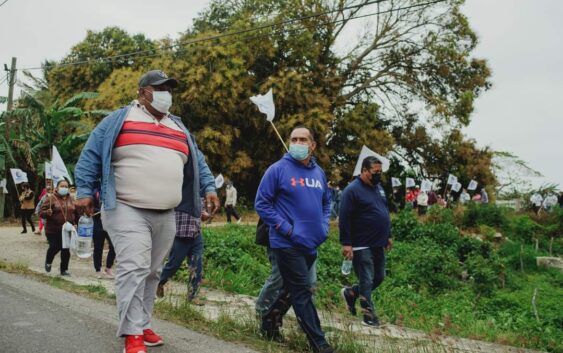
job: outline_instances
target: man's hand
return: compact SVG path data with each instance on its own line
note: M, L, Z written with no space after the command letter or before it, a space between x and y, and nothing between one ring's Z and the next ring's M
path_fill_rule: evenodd
M353 251L352 246L342 246L342 253L345 258L349 260L352 260L353 258Z
M47 216L48 217L52 216L53 212L52 209L47 209L49 210L45 211L45 213Z
M93 212L93 199L90 197L84 197L86 198L81 198L74 201L74 204L79 214L85 214L89 216L92 216Z
M393 246L393 240L390 238L389 237L386 248L387 251L391 251L391 250Z
M205 211L202 211L201 214L201 221L204 222L208 221L211 217L209 213Z
M212 218L219 210L220 208L220 201L216 193L209 193L205 195L207 210L210 214Z

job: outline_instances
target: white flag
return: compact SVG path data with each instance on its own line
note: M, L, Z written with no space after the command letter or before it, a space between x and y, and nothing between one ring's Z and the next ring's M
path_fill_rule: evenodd
M10 167L10 171L15 184L19 184L21 183L28 182L27 173L23 172L21 169L11 168Z
M476 190L478 185L478 182L474 180L471 180L469 184L467 189L471 191Z
M70 184L73 184L72 179L56 147L53 145L52 149L52 153L51 172L53 180L59 180L66 177Z
M53 178L52 173L52 164L49 162L45 162L45 168L44 166L45 172L45 179L51 179Z
M220 189L224 184L224 178L222 174L219 174L215 179L215 185L217 189Z
M397 178L392 177L391 182L392 180L392 187L398 187L402 185L400 180Z
M447 182L447 185L452 185L456 183L457 181L457 177L451 174L449 174Z
M275 105L273 99L272 88L264 95L258 95L249 98L258 108L260 112L265 113L268 121L273 121L275 114Z
M423 180L421 184L421 190L426 192L430 192L432 189L432 181L425 179L427 180Z
M382 164L382 171L385 172L389 169L390 163L390 161L386 158L378 154L370 149L366 146L364 144L361 151L354 170L353 176L358 176L361 172L361 166L363 161L366 157L371 156L376 157Z
M462 186L462 184L458 182L457 182L453 184L451 188L452 191L459 192Z
M406 178L406 187L408 188L415 187L415 180L412 178Z

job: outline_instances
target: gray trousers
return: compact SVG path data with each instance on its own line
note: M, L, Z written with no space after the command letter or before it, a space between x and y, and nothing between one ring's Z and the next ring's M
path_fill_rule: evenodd
M276 260L272 249L268 247L267 252L268 258L271 265L271 274L266 280L260 292L255 304L255 309L258 316L262 317L269 313L272 307L273 306L283 290L283 280ZM315 260L309 273L309 280L312 289L317 288L317 279L316 266L317 260Z
M101 217L104 228L108 233L115 248L117 265L115 282L117 306L120 322L117 333L118 338L125 335L142 335L143 330L149 328L156 294L156 289L159 281L163 260L170 250L175 236L176 229L174 211L172 210L160 211L137 208L118 202L115 209L102 211Z

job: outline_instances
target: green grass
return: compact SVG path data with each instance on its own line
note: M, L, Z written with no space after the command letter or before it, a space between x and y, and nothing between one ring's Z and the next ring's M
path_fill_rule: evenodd
M548 255L545 246L536 251L530 239L544 235L537 232L547 228L524 215L515 215L508 211L490 207L485 209L470 208L466 214L455 214L450 210L435 212L423 223L412 215L402 214L392 220L394 229L403 236L395 240L394 250L388 256L388 276L380 288L373 293L377 310L384 321L440 335L452 335L528 348L540 349L552 352L563 352L563 313L560 302L563 297L563 274L558 270L536 268L535 257ZM228 225L224 227L204 227L205 248L204 285L230 292L256 296L270 271L265 248L254 244L254 226ZM319 248L318 275L318 290L314 298L318 308L344 315L339 296L340 287L355 282L354 276L343 277L339 270L342 258L336 227L332 226L329 240ZM487 227L466 228L471 232L481 230L490 234L493 230L502 231L510 240L499 243L471 239L464 236L464 222L472 226L482 221ZM538 289L537 307L540 320L536 320L531 304L534 288ZM187 271L180 271L176 278L184 282ZM558 254L562 248L559 238L553 247ZM462 280L461 274L464 270L470 274L468 280ZM298 333L290 340L297 342L302 335ZM337 338L347 347L347 337ZM520 269L521 258L524 265L524 273ZM544 237L539 244L547 244Z

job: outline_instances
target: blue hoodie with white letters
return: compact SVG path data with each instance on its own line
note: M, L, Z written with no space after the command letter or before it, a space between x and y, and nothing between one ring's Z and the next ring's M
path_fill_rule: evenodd
M279 248L300 248L311 254L316 253L316 248L326 240L328 236L331 197L324 171L311 159L307 167L289 155L285 153L284 157L269 167L265 173L258 188L255 203L255 209L264 222L270 226L270 247L274 249Z

